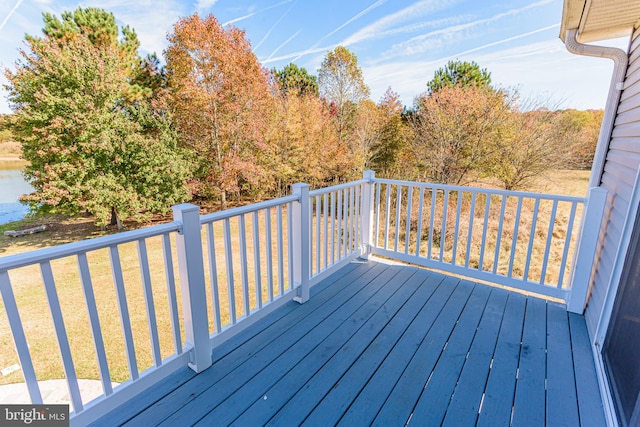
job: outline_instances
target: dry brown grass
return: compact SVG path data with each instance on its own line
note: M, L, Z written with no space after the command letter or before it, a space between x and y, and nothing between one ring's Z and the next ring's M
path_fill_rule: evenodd
M42 280L37 265L10 271L10 276L38 379L64 378L64 374ZM51 262L78 378L99 378L96 355L77 264L76 257L68 257ZM121 323L111 269L108 249L102 249L87 253L91 275L112 380L118 382L127 380L129 375ZM118 246L122 268L131 327L133 334L138 371L142 372L153 365L147 314L139 264L137 243L133 242ZM227 274L222 222L214 223L216 266L222 329L231 323L230 289L234 290L236 318L244 317L245 309L242 288L239 223L237 218L231 218L230 225L233 271L231 275ZM160 236L146 239L157 326L159 334L162 358L174 355L170 309L162 244ZM276 213L272 211L273 297L281 296L281 289L289 291L288 253L285 210L284 223L282 277L277 264L278 243L276 237ZM247 279L249 290L249 310L257 309L257 284L254 267L253 218L250 214L246 217ZM19 362L13 344L4 309L0 305L0 366L5 367ZM209 267L209 244L203 227L205 276L210 333L215 331ZM261 255L260 282L263 303L269 300L266 252L266 239L259 241ZM172 234L172 255L178 305L179 320L182 316L174 232ZM5 249L4 254L22 252L29 244L17 242ZM0 379L0 384L24 381L19 371ZM264 214L258 220L259 234L265 236ZM180 320L181 343L184 342L184 326ZM233 277L234 288L228 286L227 277ZM64 233L59 234L54 242L64 241Z
M21 169L29 163L21 158L22 151L20 143L12 141L6 141L4 142L0 142L0 169Z
M11 279L35 365L38 379L64 378L64 374L40 272L37 266L11 271ZM99 378L95 352L76 260L72 257L52 262L59 297L78 378ZM120 382L128 378L122 327L117 304L107 249L93 252L88 255L91 272L112 380ZM128 243L119 248L139 372L153 365L151 349L136 243ZM92 225L91 218L49 218L41 221L50 223L51 229L43 233L15 239L0 236L0 256L19 253L114 232L110 230L103 232ZM174 352L161 239L157 237L146 240L162 356L166 357ZM230 323L225 253L222 224L218 221L214 226L217 277L220 297L221 327ZM557 179L545 181L539 185L552 193L584 195L589 173L582 170L556 174ZM244 314L242 291L239 228L237 219L231 219L230 224L232 246L234 291L236 295L235 307L238 318ZM279 294L279 285L281 278L286 290L289 282L286 214L284 210L283 228L285 235L282 249L285 255L283 262L283 275L279 277L277 261L276 212L272 209L272 250L275 258L272 266L275 297ZM4 309L0 306L0 369L18 362ZM254 267L253 216L246 216L247 242L247 267L250 309L257 308L255 271ZM266 247L264 216L261 212L258 222L261 261L260 274L263 301L268 301ZM203 230L205 272L210 332L215 331L205 230ZM21 370L0 378L0 384L24 381ZM513 212L509 211L505 218L505 231L502 238L508 240L508 229L513 226ZM522 232L529 232L531 220L524 209L520 225ZM448 234L445 238L445 257L451 257L452 237ZM179 286L176 276L179 318L182 319ZM482 224L478 221L474 224L474 239L480 235L476 228ZM174 249L173 258L175 274L177 277L177 259ZM498 266L503 270L505 258L501 255ZM515 258L523 257L523 248L519 247ZM493 260L485 257L485 266L492 266ZM426 254L426 240L421 243L422 252ZM181 336L184 341L184 325L180 323ZM458 259L467 255L458 249ZM461 217L463 221L469 221L467 215ZM555 247L552 256L559 256ZM415 237L410 244L415 248Z
M4 142L0 142L0 157L19 157L22 151L21 148L21 144L17 142L13 141L6 141Z
M564 253L571 208L571 204L564 202L558 203L549 250L548 265L544 266L543 261L547 249L546 238L550 225L553 202L541 201L538 208L535 227L532 231L535 200L525 199L521 207L521 213L517 215L518 203L516 197L508 197L505 202L504 217L500 225L500 215L502 198L498 196L491 197L487 226L484 225L486 196L480 195L476 198L471 235L471 243L468 248L472 199L469 193L450 192L447 205L446 232L442 236L444 196L442 190L436 193L433 220L431 214L432 197L430 191L425 191L423 206L423 220L420 238L420 256L452 263L455 249L455 264L463 266L467 263L471 267L520 279L524 278L527 257L531 259L526 275L527 280L556 285L561 278L566 288L582 210L581 206L577 207L565 269L560 272L560 262ZM586 194L589 171L557 171L529 190L537 192L582 196ZM415 254L418 236L419 189L414 189L412 195L412 208L409 216L407 211L408 189L404 186L401 197L403 201L399 217L398 238L398 249L403 252L407 246L409 254ZM396 237L396 211L395 206L396 188L392 186L389 219L390 226L387 244L390 249L394 250ZM378 245L384 245L385 203L385 187L382 189ZM455 230L459 196L460 200L459 232L456 239ZM407 240L406 223L410 216L410 232ZM485 239L484 252L480 253L484 233ZM490 183L484 182L479 186L490 187ZM533 245L528 245L533 232ZM517 224L517 238L513 239Z

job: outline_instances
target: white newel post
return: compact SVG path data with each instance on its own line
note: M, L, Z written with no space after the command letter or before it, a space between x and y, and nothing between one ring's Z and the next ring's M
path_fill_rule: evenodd
M567 310L571 312L582 314L585 307L587 294L589 286L602 221L607 198L607 190L597 187L592 187L589 192L586 204L586 208L580 230L577 252L574 265L572 267L571 282L570 280L571 287L567 303Z
M309 185L304 183L292 184L292 194L298 196L300 201L292 203L292 233L293 257L293 280L296 287L296 297L293 299L300 303L306 302L309 298L310 260L310 219L309 196Z
M201 372L211 366L212 362L211 349L209 338L205 285L200 219L198 206L191 204L181 204L172 207L175 221L182 223L182 231L178 233L176 240L180 283L181 290L186 343L192 346L190 357L189 367L196 372Z
M361 247L363 252L362 257L368 259L371 252L371 245L373 230L374 200L374 185L373 180L375 177L375 172L372 170L365 170L363 173L363 179L369 181L363 185L363 192L361 213L362 217L361 226Z

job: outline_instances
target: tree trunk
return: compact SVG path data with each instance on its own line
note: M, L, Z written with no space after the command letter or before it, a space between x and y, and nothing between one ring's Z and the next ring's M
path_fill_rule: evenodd
M110 225L117 225L118 230L120 231L124 229L124 227L119 216L117 214L115 207L111 207L111 216Z
M110 225L116 225L118 220L117 218L117 214L114 206L111 209L111 216Z
M224 190L221 190L221 210L225 210L226 208L226 190L222 189Z

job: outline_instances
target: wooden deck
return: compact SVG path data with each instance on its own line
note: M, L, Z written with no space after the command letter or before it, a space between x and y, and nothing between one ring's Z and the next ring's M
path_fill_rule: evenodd
M411 267L387 265L370 261L348 265L312 289L311 300L301 306L292 301L213 350L213 366L197 376L186 367L94 424L98 425L165 426L210 425L331 425L358 426L362 425L401 426L408 422L420 426L444 425L519 426L601 426L605 424L584 318L567 312L563 305Z

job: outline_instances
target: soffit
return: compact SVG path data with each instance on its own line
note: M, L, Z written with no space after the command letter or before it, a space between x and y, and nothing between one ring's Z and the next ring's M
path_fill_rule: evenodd
M563 12L560 37L564 40L566 30L578 28L578 42L589 42L631 35L632 28L640 23L640 0L564 0Z

